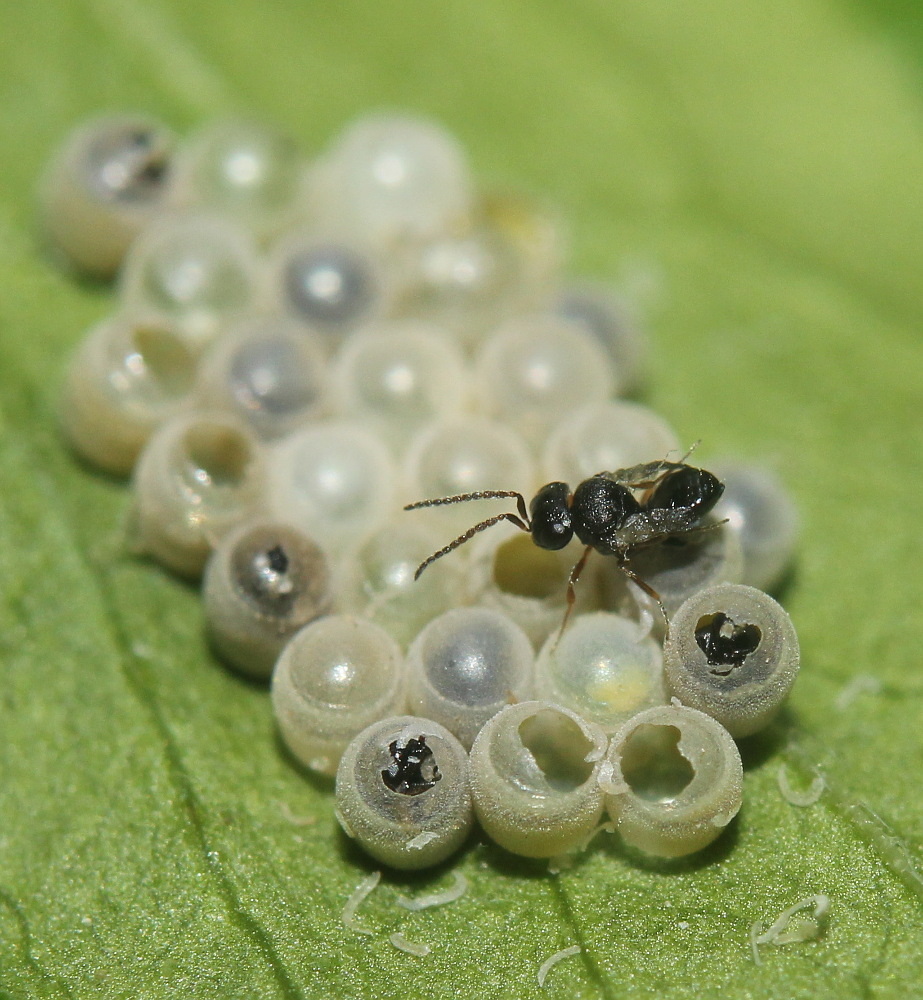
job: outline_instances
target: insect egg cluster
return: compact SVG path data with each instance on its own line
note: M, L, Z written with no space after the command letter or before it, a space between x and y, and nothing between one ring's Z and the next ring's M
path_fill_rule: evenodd
M629 845L657 855L677 856L702 848L722 832L742 804L742 768L735 741L768 724L793 684L799 663L797 637L788 616L771 597L793 554L797 524L785 491L766 471L728 462L713 473L693 466L673 428L631 396L644 380L644 343L611 288L565 277L565 244L557 214L528 196L479 188L458 141L432 121L408 115L370 115L354 122L309 159L289 137L253 119L213 121L184 139L147 116L124 114L91 120L68 136L46 171L40 192L41 223L50 252L74 273L114 281L113 312L88 332L69 363L62 408L64 433L82 459L106 473L131 479L130 547L187 579L201 580L208 635L217 655L235 670L269 682L280 735L303 767L336 778L336 814L344 830L382 863L408 869L435 864L459 848L475 822L503 848L531 857L553 857L583 846L606 814Z

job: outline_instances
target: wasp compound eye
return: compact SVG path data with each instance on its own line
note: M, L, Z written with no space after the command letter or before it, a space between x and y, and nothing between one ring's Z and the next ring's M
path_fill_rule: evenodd
M793 684L798 672L800 660L798 638L790 618L775 600L757 589L742 585L724 584L696 593L681 606L671 621L670 633L664 647L665 674L669 688L684 704L694 707L718 720L737 738L752 734L767 725L777 712Z
M410 646L407 657L409 706L412 711L441 722L468 748L485 722L513 699L528 697L531 692L534 655L532 647L523 630L504 614L488 608L469 607L449 610L428 624Z
M439 863L461 846L473 823L467 754L456 738L437 722L411 716L399 716L376 722L357 735L344 752L336 776L337 817L345 832L382 863L401 869L418 869Z
M222 657L237 669L254 677L268 678L283 647L290 637L307 623L329 611L332 597L327 559L314 541L292 526L257 519L237 527L219 542L206 567L203 583L203 596L205 619L212 644Z
M739 811L742 799L742 765L737 747L729 733L715 720L701 712L677 704L649 709L634 716L614 734L599 780L606 794L606 808L626 843L659 857L679 857L698 851L713 841Z
M560 855L579 846L594 831L602 811L602 792L597 781L600 762L606 747L606 737L600 728L562 707L537 700L509 706L485 723L471 750L471 779L476 812L485 833L508 851L529 857L544 858Z
M555 550L565 547L573 537L572 516L569 503L570 487L564 482L551 482L540 488L530 503L531 534L534 544L542 549Z
M282 736L295 757L311 769L329 775L334 773L343 750L356 733L373 722L403 708L405 693L403 656L395 641L377 625L366 620L345 615L333 615L317 620L304 627L291 638L280 656L273 675L272 688L273 707Z

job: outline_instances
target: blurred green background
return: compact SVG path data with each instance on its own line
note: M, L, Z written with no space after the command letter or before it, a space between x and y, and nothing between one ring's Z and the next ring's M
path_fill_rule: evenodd
M0 435L0 998L79 997L725 997L910 997L923 979L923 796L920 526L923 372L923 13L908 0L775 0L747 5L728 0L573 0L569 3L404 0L401 4L169 0L0 0ZM277 749L266 694L223 672L204 647L195 592L121 550L126 490L77 467L56 436L56 401L65 355L89 324L111 308L109 291L70 283L41 257L33 231L33 183L51 149L71 124L99 109L148 109L182 130L220 112L246 111L278 122L314 151L351 117L378 106L432 113L460 136L481 178L522 186L559 204L571 224L574 273L613 278L646 319L653 345L650 402L704 450L769 460L795 494L805 523L796 577L785 598L802 637L803 671L784 720L746 751L746 807L727 835L698 859L664 866L626 855L606 839L555 878L475 841L456 863L472 889L455 905L409 916L394 906L395 892L448 886L451 872L386 880L361 911L370 939L344 930L339 912L369 866L335 832L329 790L304 781ZM762 968L750 956L749 926L818 891L832 898L828 932L818 941L764 950ZM781 799L775 778L781 762L803 783L821 766L830 786L816 806L799 810ZM536 986L535 971L550 953L576 943L584 948ZM386 939L395 929L433 948L425 960L397 953ZM857 675L875 680L844 699ZM286 811L314 822L292 825Z

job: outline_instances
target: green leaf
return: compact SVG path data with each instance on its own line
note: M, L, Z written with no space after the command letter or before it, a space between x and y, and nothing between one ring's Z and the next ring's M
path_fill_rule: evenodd
M918 32L898 43L900 2L864 11L849 0L574 0L566 4L457 0L326 4L141 0L46 0L4 7L0 59L0 149L0 379L0 593L0 997L468 998L483 997L909 997L923 980L923 906L916 869L923 869L920 495L923 166ZM380 104L436 114L463 138L482 177L524 185L560 203L571 220L578 271L616 278L647 314L655 347L651 402L704 450L770 458L794 491L805 521L797 575L785 597L803 640L803 672L782 722L746 749L746 807L727 835L701 856L673 865L644 861L602 836L576 865L554 876L475 841L456 863L472 886L455 904L410 914L394 905L398 893L449 886L452 868L410 878L386 877L358 915L373 937L348 932L339 918L348 895L371 868L334 829L330 789L304 779L278 748L266 694L215 664L202 639L200 606L192 590L123 551L124 488L83 470L60 445L55 416L64 354L111 304L107 290L71 283L44 260L33 234L33 181L54 144L78 118L104 107L149 109L183 129L216 112L243 109L280 121L316 150L348 117ZM820 939L750 953L749 927L820 891L832 899L827 931ZM799 809L781 798L776 777L781 762L797 784L822 765L830 786L815 806ZM541 991L535 973L550 954L576 943L583 951L552 969ZM395 930L433 949L424 959L397 952L387 938Z

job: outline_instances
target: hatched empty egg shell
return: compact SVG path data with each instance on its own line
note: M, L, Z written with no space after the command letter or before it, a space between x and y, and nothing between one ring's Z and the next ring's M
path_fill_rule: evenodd
M192 406L192 392L196 376L197 357L172 323L121 313L107 319L91 329L78 347L69 365L62 406L62 426L71 444L80 455L104 471L121 476L131 472L142 448L159 425Z
M357 735L341 757L336 778L336 815L344 831L368 853L385 864L400 869L420 869L439 863L460 848L473 824L468 755L455 737L437 722L410 716L399 716L374 723Z
M266 471L262 445L245 424L224 413L202 411L176 417L161 426L150 439L138 459L133 476L135 548L183 576L198 578L216 541L239 522L256 513L265 501Z
M648 853L663 857L680 857L700 850L716 839L740 809L742 798L742 763L735 743L729 733L711 717L676 703L668 706L655 707L635 715L613 735L600 775L600 784L605 793L606 808L625 842Z
M737 738L747 736L766 726L777 713L796 679L800 663L799 643L791 618L773 598L754 588L741 585L724 584L706 589L690 597L674 615L664 649L665 676L671 692L684 703L714 717Z
M598 782L600 764L608 742L602 730L565 708L542 701L529 701L504 708L483 726L471 749L471 782L477 816L486 833L498 844L513 853L536 858L559 856L580 846L596 827L603 808L603 795Z

